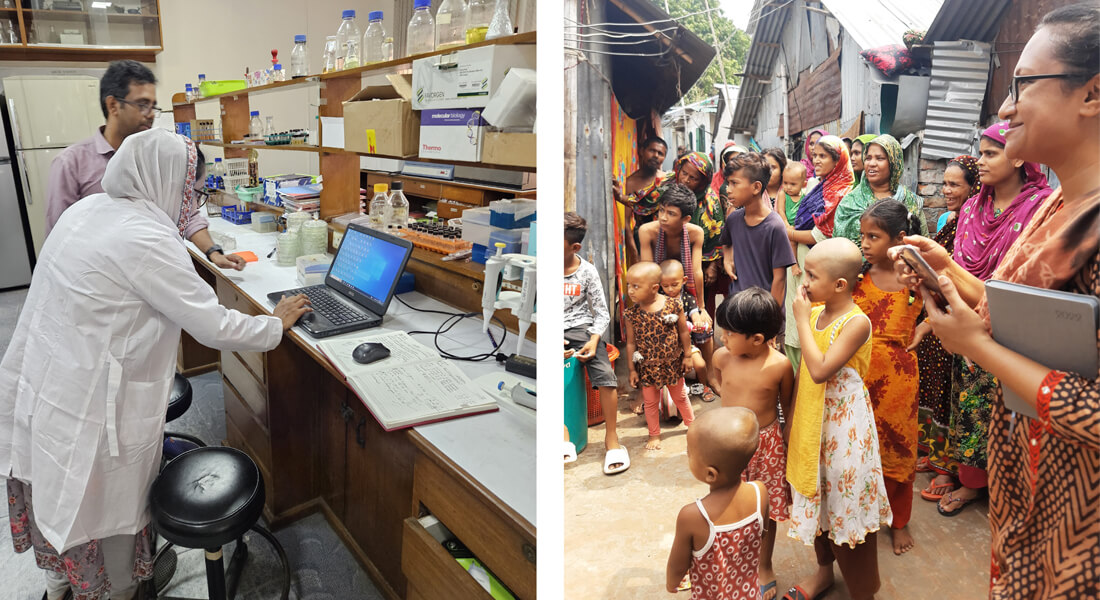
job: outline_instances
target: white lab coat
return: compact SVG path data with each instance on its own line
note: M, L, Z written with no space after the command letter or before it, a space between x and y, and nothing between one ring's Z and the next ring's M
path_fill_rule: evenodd
M278 345L282 335L281 321L273 316L252 317L220 306L212 288L196 273L171 214L181 214L182 168L187 168L187 147L180 137L160 129L128 137L108 167L103 186L109 191L82 199L64 213L44 245L17 328L0 365L0 478L9 475L32 484L35 522L46 540L61 552L90 540L137 532L149 522L147 495L160 463L165 416L181 327L206 346L231 350L266 351ZM140 199L135 189L152 180L143 193L157 200ZM132 139L148 134L153 138L126 148ZM181 166L172 145L185 149ZM158 181L156 168L171 172ZM106 185L115 166L115 186ZM129 191L117 180L129 178Z

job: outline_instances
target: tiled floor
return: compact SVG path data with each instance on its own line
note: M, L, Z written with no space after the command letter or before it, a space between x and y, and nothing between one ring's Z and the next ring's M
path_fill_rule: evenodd
M644 417L631 414L627 397L619 396L619 436L630 455L632 466L624 473L608 477L602 473L604 424L588 428L588 445L575 463L565 465L564 597L611 600L665 597L665 570L679 509L707 493L707 486L693 478L688 469L685 448L685 427L662 424L662 450L644 451L647 434ZM879 566L882 585L878 600L899 600L945 598L985 598L988 593L990 534L985 501L973 504L955 518L945 518L936 513L936 504L915 497L910 529L917 545L902 557L893 555L889 534L879 533ZM786 536L787 527L780 523L774 556L779 595L815 570L813 550ZM838 585L825 597L832 600L849 598L838 569L834 569ZM928 483L929 475L918 474L914 487L914 495ZM719 405L692 402L697 414Z

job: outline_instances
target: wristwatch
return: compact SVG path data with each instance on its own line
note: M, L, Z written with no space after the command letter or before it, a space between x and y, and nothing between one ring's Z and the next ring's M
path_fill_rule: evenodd
M213 244L205 252L205 256L209 261L211 256L214 252L221 252L224 254L223 248L217 244Z

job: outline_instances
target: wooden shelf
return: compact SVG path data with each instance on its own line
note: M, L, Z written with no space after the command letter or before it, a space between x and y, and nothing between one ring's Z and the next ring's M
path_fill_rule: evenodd
M261 86L248 87L238 90L196 99L191 102L174 102L172 107L179 107L191 105L198 103L222 98L231 97L235 98L244 95L254 95L283 88L308 84L315 84L319 82L319 76L314 75L295 78L287 81L277 82Z
M464 166L526 172L535 170L529 167L519 167L511 165L496 165L491 163L454 161L425 158L413 156L396 156L376 154L369 154L349 151L339 148L308 145L276 145L236 144L221 142L200 141L198 144L238 150L256 149L261 150L273 150L307 152L342 155L354 155L378 158L384 158L447 165ZM515 192L520 191L501 187L501 191ZM432 180L447 183L451 183L441 180Z
M537 189L520 189L508 186L457 180L449 180L428 178L396 173L361 169L361 173L382 173L403 179L421 181L432 183L443 184L473 189L513 194L517 197L535 197L537 194Z
M24 15L32 19L37 17L43 20L60 21L87 21L99 17L101 13L92 13L83 11L50 10L38 9L23 9ZM128 21L135 22L147 19L159 19L159 15L151 14L141 14L109 13L102 13L108 22L113 21L124 22ZM8 11L16 9L2 9Z
M248 88L232 92L197 99L193 103L205 102L215 100L225 96L237 96L297 85L313 83L319 80L358 78L364 74L381 73L395 70L404 67L411 67L413 60L450 53L465 49L496 45L535 44L537 39L537 32L532 31L515 35L439 51L411 56L351 69L321 74L310 75L288 81ZM188 103L180 103L173 106L182 106Z

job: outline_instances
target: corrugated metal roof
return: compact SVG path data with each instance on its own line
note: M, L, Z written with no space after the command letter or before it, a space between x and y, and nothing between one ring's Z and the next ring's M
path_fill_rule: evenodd
M978 126L990 68L990 45L982 42L957 41L953 42L935 42L932 54L932 69L926 125L920 157L930 159L949 159L962 154L970 154L979 133Z
M904 32L909 29L926 30L933 21L940 10L944 0L822 0L823 4L836 18L862 49L867 49L892 44L901 44Z
M973 40L985 42L992 41L997 34L1000 22L1012 0L945 0L937 16L929 27L925 37L925 43L932 43L938 41Z
M745 61L745 70L737 100L733 119L730 127L730 131L751 131L754 119L765 89L771 81L774 63L779 53L779 42L790 11L790 1L776 6L772 0L756 0L751 14L749 31L752 39Z

